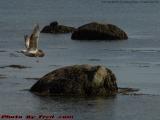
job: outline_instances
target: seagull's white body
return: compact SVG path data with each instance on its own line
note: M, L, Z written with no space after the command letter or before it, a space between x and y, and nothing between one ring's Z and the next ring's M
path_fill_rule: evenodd
M25 45L26 49L21 51L21 52L27 56L34 57L43 57L44 55L43 51L38 49L38 44L40 32L39 25L36 25L33 30L32 34L30 36L26 35L24 37L25 41Z

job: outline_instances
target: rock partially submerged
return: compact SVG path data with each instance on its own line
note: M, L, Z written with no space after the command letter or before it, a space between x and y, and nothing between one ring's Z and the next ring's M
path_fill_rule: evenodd
M21 69L30 68L32 67L28 67L23 65L18 65L12 64L14 65L1 66L0 68L8 68L6 67L12 68Z
M133 88L120 88L119 86L118 91L118 93L120 94L127 95L132 94L136 94L138 93L134 93L139 91L139 89Z
M107 96L116 94L118 91L118 89L115 76L110 69L106 68L102 66L81 65L72 65L74 66L69 66L58 69L51 72L42 77L42 78L31 87L30 91L31 91L40 95L70 95L89 96Z
M8 52L5 50L0 50L0 52Z
M41 78L25 78L23 79L30 80L39 80Z
M66 33L70 33L74 31L75 29L76 28L67 26L61 25L59 25L57 21L53 21L55 22L49 23L51 24L46 26L40 31L43 33L51 33L55 34Z
M93 22L88 24L87 24L80 27L72 33L71 39L76 40L123 40L128 39L128 36L127 35L123 30L116 26L112 24L103 24L95 22Z
M0 79L8 78L6 76L6 75L0 74Z

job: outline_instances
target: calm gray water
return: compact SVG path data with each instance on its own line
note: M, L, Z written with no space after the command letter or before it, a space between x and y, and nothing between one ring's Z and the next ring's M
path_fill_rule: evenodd
M24 1L20 0L0 0L0 66L16 64L32 67L25 69L18 69L8 68L0 69L0 74L4 75L7 77L0 80L0 114L19 115L38 115L42 114L47 115L53 115L57 116L62 115L73 115L75 120L129 120L159 120L160 116L159 112L160 110L160 86L160 36L160 5L159 1L148 2L117 2L111 3L106 0L45 0L28 0ZM131 96L125 95L118 95L114 97L106 98L73 98L51 97L40 97L33 94L26 90L30 88L36 81L34 80L28 80L24 78L34 78L40 77L53 70L60 67L73 64L88 64L103 65L110 68L114 72L117 77L119 87L127 87L138 88L140 89L139 93L148 94L146 95ZM24 34L31 32L35 23L40 23L41 28L46 25L55 20L59 21L62 24L77 27L86 23L94 21L105 23L112 23L127 31L129 38L127 41L100 41L102 42L94 41L91 42L87 41L72 41L70 38L71 34L61 35L40 34L40 48L44 50L47 55L43 58L30 58L16 52L24 49Z

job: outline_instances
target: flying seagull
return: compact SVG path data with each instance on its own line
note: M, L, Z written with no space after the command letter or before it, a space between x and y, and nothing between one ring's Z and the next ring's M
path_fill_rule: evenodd
M21 52L25 55L31 57L43 57L44 56L44 52L42 50L38 49L38 44L40 32L40 29L38 23L34 28L32 34L30 36L26 35L24 36L25 42L25 44L26 50L22 50Z

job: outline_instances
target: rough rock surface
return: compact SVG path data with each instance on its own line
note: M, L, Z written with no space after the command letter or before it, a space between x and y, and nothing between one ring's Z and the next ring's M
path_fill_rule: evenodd
M57 21L51 23L49 23L51 24L46 26L40 31L43 33L51 33L55 34L66 33L70 33L74 31L75 29L76 28L67 26L61 25L59 25Z
M102 24L95 22L93 22L82 26L75 30L72 34L71 39L76 40L123 40L128 39L128 36L127 35L123 30L116 26L112 24Z
M81 65L74 65L72 66L68 66L61 68L60 68L49 73L44 76L31 87L30 91L31 91L40 95L70 95L89 96L104 96L113 95L118 92L118 89L115 76L110 69L107 68L102 66Z

